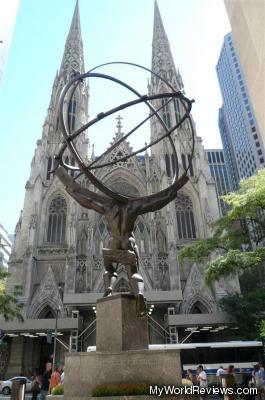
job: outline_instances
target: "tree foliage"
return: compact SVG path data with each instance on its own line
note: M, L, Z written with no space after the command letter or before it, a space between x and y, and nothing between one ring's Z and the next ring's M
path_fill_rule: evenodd
M6 293L6 280L9 274L3 266L0 266L0 316L4 317L5 320L20 319L18 320L24 321L21 313L22 305L18 302L18 298L21 294L21 288L19 285L15 286L13 293ZM1 242L0 245L1 248Z
M237 330L233 330L233 336L236 338L252 340L256 340L262 338L262 328L263 326L265 336L265 325L263 321L265 318L265 267L256 267L249 270L250 271L245 271L240 277L241 293L231 294L223 298L220 302L221 308L226 312L231 315L236 324L239 329Z
M181 259L187 257L194 260L199 261L206 258L205 280L207 284L224 277L234 276L240 272L247 271L251 268L262 266L265 260L265 249L264 245L265 233L265 170L260 170L253 176L240 182L240 186L238 190L225 196L221 196L223 200L229 207L227 214L215 222L213 226L213 236L208 239L198 241L192 245L183 248L180 254Z

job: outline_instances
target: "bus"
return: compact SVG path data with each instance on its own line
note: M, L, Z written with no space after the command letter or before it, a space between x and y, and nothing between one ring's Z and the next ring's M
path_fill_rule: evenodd
M230 365L234 365L235 372L238 376L238 383L242 382L243 378L247 376L251 379L251 373L255 364L264 362L264 356L263 343L260 341L230 341L226 342L217 342L195 343L174 344L156 345L149 345L149 350L168 349L179 349L180 351L181 362L184 375L190 368L195 375L198 364L202 364L207 375L210 383L216 383L216 374L217 370L221 365L225 370Z

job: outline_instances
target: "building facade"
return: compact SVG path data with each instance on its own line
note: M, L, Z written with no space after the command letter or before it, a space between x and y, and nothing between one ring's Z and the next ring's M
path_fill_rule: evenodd
M223 200L219 198L219 196L222 196L232 191L231 179L229 175L226 163L224 157L224 151L221 149L212 149L205 151L209 165L211 174L216 184L216 189L218 198L218 202L221 213L224 214L227 208Z
M225 157L229 169L233 167L237 171L230 171L230 175L233 176L232 183L235 190L240 180L246 178L254 174L257 169L264 166L264 149L262 140L254 113L243 71L241 67L234 39L232 33L228 33L225 37L216 68L218 79L223 100L223 104L219 116L219 124Z
M55 319L58 315L58 328L61 335L60 340L65 345L70 341L70 351L79 350L95 344L95 316L97 299L102 296L104 289L102 248L108 245L108 233L104 217L79 205L68 195L60 181L51 172L54 156L58 151L61 139L57 114L58 100L62 87L76 70L85 71L78 3L74 13L60 69L54 80L50 104L43 128L42 137L38 142L31 166L31 173L26 186L24 208L16 227L16 237L9 265L12 276L7 283L10 291L16 282L22 283L25 320L23 325L16 322L1 322L9 341L9 352L6 376L43 365L52 353L52 345L47 343L47 330L54 330ZM140 254L140 273L144 277L146 297L149 309L150 329L149 335L151 343L172 342L180 341L186 334L186 326L178 316L190 314L189 324L198 326L197 314L207 314L207 321L217 327L228 321L218 308L218 299L228 293L239 290L237 281L222 281L211 287L205 287L203 275L204 264L192 263L187 260L180 264L178 253L183 246L211 235L213 221L219 217L219 212L215 184L210 172L201 138L195 135L195 153L190 172L190 180L179 193L177 199L161 210L138 218L134 231ZM135 156L124 162L103 168L96 174L103 182L116 191L133 195L147 195L158 191L171 184L173 171L172 151L164 140L142 157ZM167 79L178 90L183 90L183 83L179 72L175 66L158 7L155 2L152 56L152 69ZM74 97L69 110L69 122L74 130L88 120L88 87L84 85ZM191 133L190 123L186 122L172 136L179 156L179 167L181 172L191 156L185 144ZM169 125L174 124L182 111L179 103L167 104L162 116ZM76 144L84 160L91 160L93 156L87 134L83 133ZM120 264L118 278L114 290L118 292L130 291L125 267ZM130 145L125 141L107 155L104 161L110 161L132 152ZM165 86L152 77L150 81L149 93L166 92ZM151 120L150 135L153 140L161 135L161 127L155 120ZM119 118L113 141L117 141L123 134L121 123ZM64 347L58 345L57 359L63 361ZM95 190L90 182L81 182L91 190ZM65 162L74 164L69 153ZM218 330L208 333L211 341Z
M224 0L227 12L238 51L245 78L248 86L249 92L261 135L263 140L263 144L265 147L265 117L264 108L265 86L265 57L264 34L265 6L264 1L256 0Z

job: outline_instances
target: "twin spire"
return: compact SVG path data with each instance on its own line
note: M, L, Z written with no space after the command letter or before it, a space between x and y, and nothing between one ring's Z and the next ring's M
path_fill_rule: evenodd
M158 5L156 0L154 1L154 20L153 31L152 54L152 70L172 81L172 76L177 76L176 70L169 43L163 24ZM60 74L63 74L67 78L72 75L75 70L81 73L85 72L84 62L83 47L81 31L80 17L78 0L77 0L70 28L66 42L65 48L60 70Z
M181 77L179 73L176 69L175 65L171 51L169 42L166 34L161 16L158 6L157 1L155 0L154 5L154 21L153 30L152 53L152 64L151 68L152 70L166 79L174 86L179 90L183 89L183 85ZM153 84L156 80L154 77L151 80Z
M65 47L64 53L60 69L60 73L68 80L72 75L76 71L81 73L85 73L84 59L82 38L81 29L79 7L78 0L77 0L70 28L66 42Z

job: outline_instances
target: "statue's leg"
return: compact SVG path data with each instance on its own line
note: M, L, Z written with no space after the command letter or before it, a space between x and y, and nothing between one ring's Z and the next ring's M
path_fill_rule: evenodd
M133 292L134 295L136 299L136 312L137 316L142 317L146 315L147 313L147 307L144 295L144 282L142 277L137 271L130 276L130 282Z
M117 272L116 274L115 269L112 265L104 267L106 268L106 269L103 276L104 280L105 290L103 297L111 296L112 295L113 287L114 284L117 279Z

